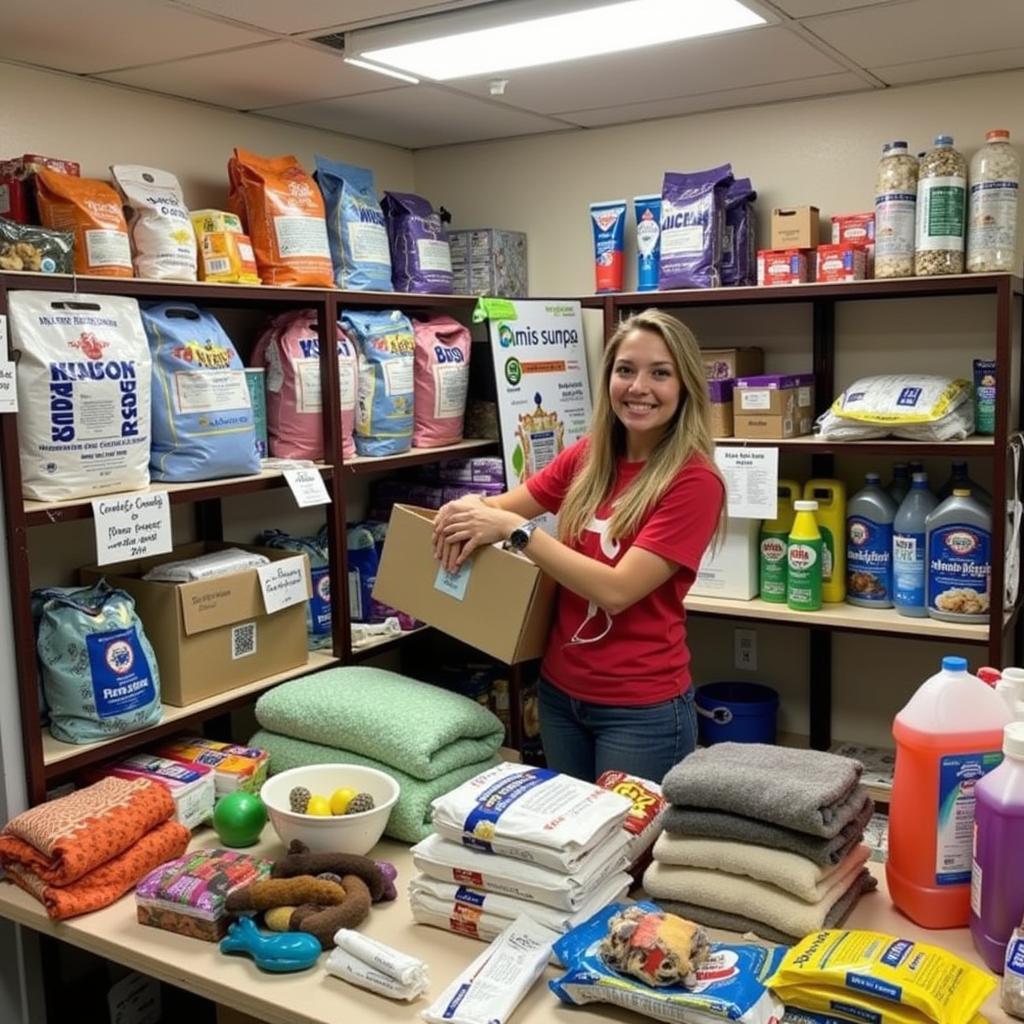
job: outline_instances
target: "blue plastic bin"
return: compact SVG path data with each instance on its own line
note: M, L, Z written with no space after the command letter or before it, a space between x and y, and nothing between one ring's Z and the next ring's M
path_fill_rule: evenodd
M779 694L766 685L741 681L713 682L699 686L695 692L695 703L698 715L699 741L705 746L725 741L774 744L776 737Z

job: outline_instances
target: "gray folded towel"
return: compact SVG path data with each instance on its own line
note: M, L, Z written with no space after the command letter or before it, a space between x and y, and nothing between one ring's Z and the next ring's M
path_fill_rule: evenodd
M843 860L860 841L874 811L874 801L858 786L862 801L861 805L849 822L831 838L819 838L766 822L719 811L673 805L667 809L663 821L666 832L691 836L732 840L780 849L800 855L820 865L836 864Z
M721 743L694 752L667 773L662 784L665 797L674 804L724 811L775 824L812 835L830 838L838 833L856 814L863 802L856 792L863 766L855 760L820 751L796 749L762 744Z

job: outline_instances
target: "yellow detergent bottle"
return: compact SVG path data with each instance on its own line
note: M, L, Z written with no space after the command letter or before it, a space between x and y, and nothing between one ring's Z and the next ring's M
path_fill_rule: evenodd
M786 604L787 563L786 558L788 538L795 518L794 503L800 496L801 488L796 481L780 479L777 484L777 511L775 520L763 520L760 533L759 570L759 589L761 600L772 603Z
M818 502L816 517L823 543L822 600L826 603L842 603L846 596L846 491L842 480L819 478L810 480L804 485L803 498Z

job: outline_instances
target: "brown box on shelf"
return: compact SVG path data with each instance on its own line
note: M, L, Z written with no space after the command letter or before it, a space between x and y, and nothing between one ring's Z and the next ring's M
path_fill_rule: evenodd
M742 438L763 439L783 439L810 434L812 429L814 404L814 375L808 374L772 375L744 378L736 381L733 396L735 436Z
M758 347L735 347L731 348L710 348L700 350L706 379L710 381L732 379L739 377L755 376L763 373L764 358L762 349Z
M374 597L509 665L542 656L553 613L555 583L526 558L490 545L479 550L456 577L445 573L433 556L432 536L433 510L398 504L394 505L374 590Z
M734 379L725 380L708 380L707 385L709 392L712 436L716 438L725 438L733 436L733 397Z
M775 250L816 248L819 241L820 211L816 206L801 206L793 208L773 208L771 216L771 249Z
M81 568L81 581L88 584L102 578L131 595L157 659L160 675L162 702L180 708L265 677L304 665L308 659L304 603L296 604L271 614L266 614L256 569L182 584L141 580L141 576L160 563L194 557L230 545L198 542L179 547L170 553L133 562ZM265 555L272 561L306 556L274 549L248 548ZM309 567L306 561L307 594L309 590Z

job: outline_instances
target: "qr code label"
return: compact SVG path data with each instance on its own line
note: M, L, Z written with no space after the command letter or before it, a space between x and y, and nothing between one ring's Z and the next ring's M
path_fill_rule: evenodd
M257 647L256 622L254 621L232 627L231 634L232 659L235 660L255 654Z

